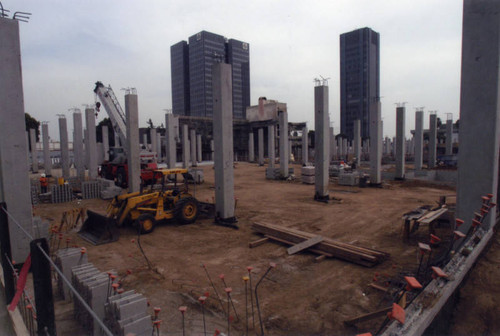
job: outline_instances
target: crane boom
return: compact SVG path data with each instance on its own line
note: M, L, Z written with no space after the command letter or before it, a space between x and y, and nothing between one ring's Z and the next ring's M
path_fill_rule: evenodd
M99 98L107 113L108 114L115 132L119 137L121 145L125 148L126 140L126 126L125 115L110 85L107 87L104 86L102 82L98 81L94 84L96 85L94 91Z

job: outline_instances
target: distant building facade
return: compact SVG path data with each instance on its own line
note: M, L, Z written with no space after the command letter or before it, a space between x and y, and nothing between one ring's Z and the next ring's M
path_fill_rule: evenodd
M231 64L232 68L233 104L233 119L246 119L246 108L250 103L250 77L249 54L249 44L244 42L233 39L228 40L223 36L205 31L202 31L188 38L189 42L183 41L171 46L172 109L175 115L180 115L200 117L213 117L213 110L212 67L215 62L222 62Z
M354 135L353 124L354 120L361 119L361 135L364 139L369 137L370 109L376 106L370 102L380 99L380 37L378 33L369 28L362 28L346 33L340 35L340 75L341 127L341 133L345 134L348 138L352 140Z

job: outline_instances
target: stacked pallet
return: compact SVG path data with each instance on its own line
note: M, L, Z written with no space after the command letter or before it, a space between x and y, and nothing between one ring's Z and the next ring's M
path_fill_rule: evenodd
M368 248L355 246L351 244L339 242L329 238L324 238L319 242L308 249L309 251L327 257L332 257L352 262L367 267L371 267L383 261L389 257L388 253ZM271 224L263 223L252 223L252 229L257 232L264 235L266 238L280 242L289 245L295 245L316 237L317 235L293 229Z

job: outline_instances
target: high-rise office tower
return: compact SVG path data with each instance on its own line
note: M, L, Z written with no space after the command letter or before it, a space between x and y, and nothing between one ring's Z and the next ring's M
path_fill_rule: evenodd
M183 41L171 46L172 97L173 113L177 115L186 115L202 117L212 117L213 113L212 90L212 65L217 62L224 62L232 65L233 104L233 117L237 119L244 119L246 115L246 107L250 105L249 44L233 39L228 40L222 36L205 31L202 31L190 37L189 42Z
M353 139L353 122L357 119L361 120L361 136L365 138L369 137L369 125L370 107L374 108L375 104L369 104L374 100L379 100L380 94L380 39L378 33L369 28L362 28L340 35L340 72L341 90L340 94L341 106L341 133L345 134L351 139Z

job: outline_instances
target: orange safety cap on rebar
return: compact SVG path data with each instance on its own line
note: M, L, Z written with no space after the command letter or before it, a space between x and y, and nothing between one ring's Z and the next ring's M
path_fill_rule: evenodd
M81 247L81 251L80 249L81 254L84 254L88 251L87 250L85 247Z
M161 308L159 307L154 307L154 312L156 315L160 313L161 312Z
M228 287L224 289L225 292L229 294L230 293L232 292L232 288L230 287Z
M457 217L455 221L458 228L459 227L465 222L461 219L459 217L458 219Z
M406 288L408 291L414 289L420 289L423 287L415 277L405 276L404 278L407 283L407 288Z
M184 314L187 310L187 307L185 306L180 306L178 309L180 312Z
M224 274L220 274L219 277L220 279L224 279L225 275L224 277Z
M248 266L247 269L248 272L250 272L254 269L253 268L252 266Z
M458 230L454 231L454 236L456 241L457 240L461 238L464 238L466 235L460 231L456 231Z
M475 219L473 219L472 222L472 226L475 227L480 226L481 224L481 222Z
M402 324L404 324L405 320L405 312L403 308L397 304L395 303L393 303L392 310L391 312L387 313L388 318L396 320Z
M208 297L202 296L201 295L198 299L198 301L202 303L203 304L207 298Z
M245 276L242 278L245 282L249 280L249 277L247 276Z
M434 266L432 266L433 274L433 278L436 279L436 277L445 278L449 277L448 276L441 268Z
M481 197L483 202L487 202L491 199L490 198L486 196L483 196Z
M419 242L418 243L418 247L420 251L421 254L425 254L427 252L431 252L431 247L427 244Z
M441 240L442 239L437 236L433 234L430 234L430 243L432 244L436 244L440 242Z
M358 334L355 336L374 336L370 333L364 333L362 334Z

